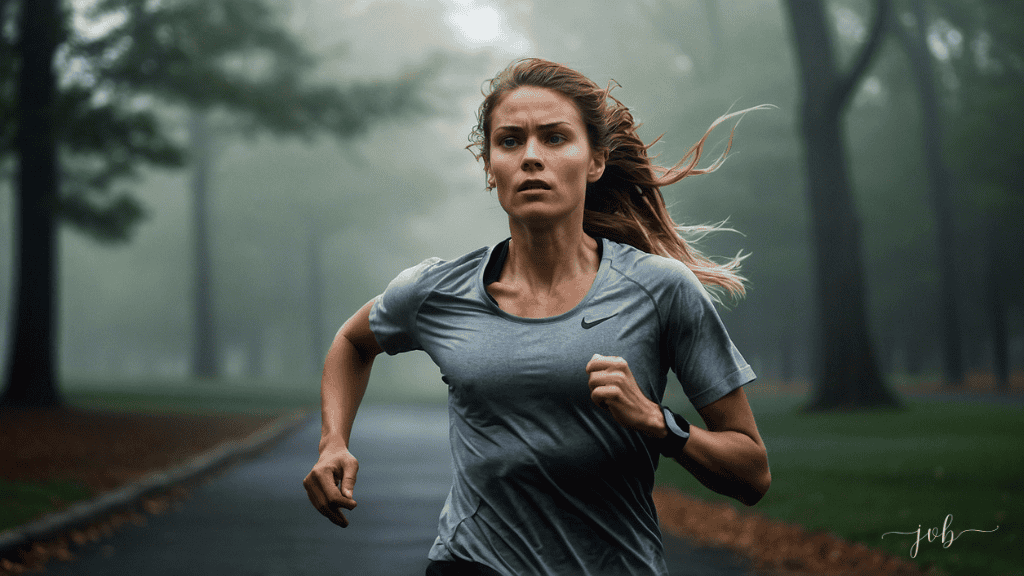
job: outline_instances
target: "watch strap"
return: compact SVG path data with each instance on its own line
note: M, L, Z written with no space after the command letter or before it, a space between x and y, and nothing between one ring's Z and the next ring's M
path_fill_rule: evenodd
M688 421L682 416L675 413L666 406L661 406L661 410L664 416L668 434L661 442L660 452L663 456L674 457L681 455L684 447L689 437L690 425Z

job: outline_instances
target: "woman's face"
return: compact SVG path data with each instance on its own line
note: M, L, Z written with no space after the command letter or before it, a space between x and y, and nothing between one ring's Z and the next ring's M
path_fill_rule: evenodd
M511 219L529 225L552 224L576 214L582 219L587 183L597 181L603 172L605 154L592 150L580 113L570 98L554 90L524 85L507 94L491 112L490 152L486 165L489 183L496 188L500 203Z

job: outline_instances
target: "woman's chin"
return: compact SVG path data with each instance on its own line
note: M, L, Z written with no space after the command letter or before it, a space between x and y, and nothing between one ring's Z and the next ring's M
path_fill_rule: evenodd
M582 227L582 211L575 210L571 207L553 203L549 201L537 200L536 201L518 202L512 207L503 206L510 219L510 224L516 224L533 228L540 227L552 227L574 222L577 219ZM577 216L576 212L580 212Z
M571 213L555 210L550 207L531 207L528 209L524 209L509 213L510 224L522 226L533 229L553 228L562 226L573 223L575 221L570 217ZM578 224L582 227L582 219Z

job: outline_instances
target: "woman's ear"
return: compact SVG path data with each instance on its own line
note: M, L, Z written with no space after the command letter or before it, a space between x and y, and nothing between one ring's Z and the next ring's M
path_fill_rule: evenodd
M489 165L485 162L485 172L487 176L486 180L489 189L495 188L496 186L493 174L489 171Z
M608 150L592 150L592 160L587 179L588 183L594 183L600 179L604 172L608 156Z

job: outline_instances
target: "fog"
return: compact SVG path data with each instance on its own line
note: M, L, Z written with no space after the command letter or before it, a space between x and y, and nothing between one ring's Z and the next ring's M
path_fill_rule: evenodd
M432 256L451 258L508 237L508 224L493 192L486 191L482 166L466 148L484 82L516 57L537 56L571 65L600 84L618 83L613 93L640 118L645 142L665 135L652 150L661 164L673 165L721 113L766 103L777 109L747 114L736 130L732 153L721 169L662 190L676 220L687 225L727 221L742 234L719 234L701 245L706 253L726 257L750 251L743 270L752 283L747 299L720 309L732 336L757 373L770 380L807 378L813 341L814 292L803 154L799 134L799 81L786 13L776 0L715 3L695 0L577 1L560 4L510 0L380 1L295 0L275 3L284 24L319 56L318 78L336 83L394 78L439 61L422 94L432 110L383 120L362 136L342 141L326 135L303 139L240 131L215 113L211 118L210 237L215 340L223 382L301 390L317 389L325 349L341 323L402 270ZM191 170L148 170L130 187L149 215L126 244L103 244L67 227L59 234L59 374L66 389L95 383L190 382L194 285ZM921 117L898 44L889 40L860 85L846 115L848 159L864 241L871 329L878 354L888 374L937 374L940 370L937 240L919 134ZM1022 206L1020 180L978 183L952 145L950 165L957 178L956 201L975 210L957 222L965 351L971 370L990 371L992 355L985 301L974 282L982 276L979 239L988 214ZM446 390L423 353L377 360L372 390L404 389L403 395L442 397ZM971 32L942 20L932 28L931 48L943 77L943 103L952 118L970 79L957 74ZM11 338L15 259L13 179L0 182L0 326L0 343L5 351ZM840 58L848 60L865 37L871 3L852 1L830 3ZM1019 370L1024 362L1024 318L1018 283L1007 293L1011 364ZM724 149L731 124L714 132L704 166ZM1021 255L1008 250L1004 281L1020 279ZM187 117L169 107L167 125L183 134ZM1020 238L1019 216L1009 216L1005 238ZM1019 156L1019 150L993 150L993 155ZM992 201L978 207L979 194Z

